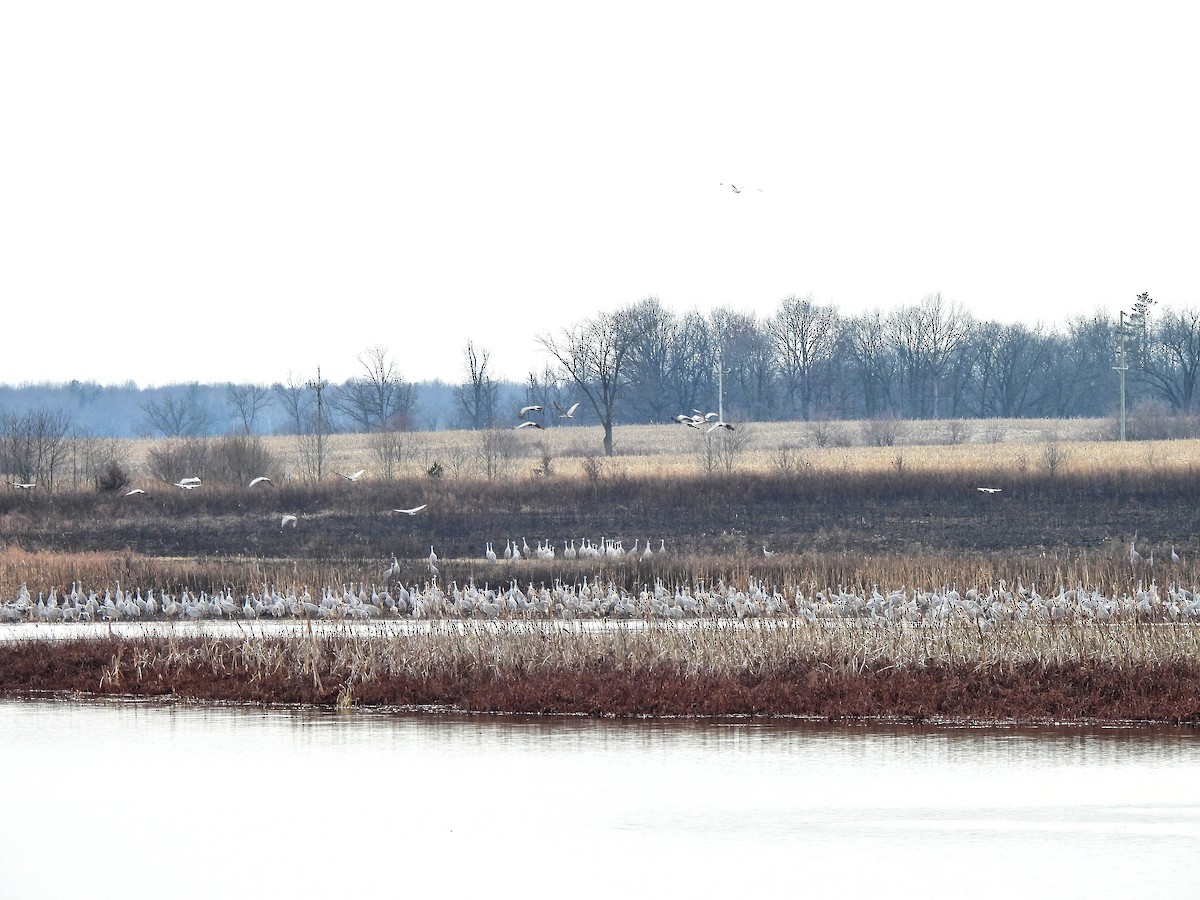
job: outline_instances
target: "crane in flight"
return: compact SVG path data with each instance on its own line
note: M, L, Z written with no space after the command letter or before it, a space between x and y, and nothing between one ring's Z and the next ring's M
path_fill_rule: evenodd
M558 402L554 402L554 406L558 410L560 418L573 418L575 410L581 405L578 401L565 410Z
M344 474L339 472L335 473L349 482L357 482L365 473L365 469L361 469L351 474Z

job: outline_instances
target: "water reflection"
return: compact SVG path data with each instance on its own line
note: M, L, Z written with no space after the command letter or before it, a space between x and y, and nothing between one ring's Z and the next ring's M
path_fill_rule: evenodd
M643 896L952 896L1191 896L1190 851L1200 837L1200 790L1190 777L1200 759L1200 744L1190 731L1121 729L839 727L781 722L612 722L580 718L348 715L122 703L2 703L0 709L4 833L20 837L21 854L4 853L0 897L169 896L391 897L404 895ZM93 864L66 867L63 855Z

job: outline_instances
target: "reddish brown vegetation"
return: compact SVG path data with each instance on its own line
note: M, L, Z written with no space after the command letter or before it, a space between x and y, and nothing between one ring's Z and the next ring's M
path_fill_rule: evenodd
M817 661L792 661L769 672L728 675L687 672L671 663L623 664L599 658L580 668L514 669L472 665L425 673L406 672L357 680L331 658L332 649L317 642L263 642L265 651L277 653L278 664L248 664L245 644L236 640L146 638L135 640L101 639L46 643L38 641L0 644L0 696L19 697L59 693L269 704L356 705L370 707L436 706L468 711L615 716L801 716L831 719L864 718L966 722L1139 722L1200 723L1200 662L1171 662L1130 668L1075 661L1050 666L1034 662L981 670L977 665L905 667L878 664L856 672Z

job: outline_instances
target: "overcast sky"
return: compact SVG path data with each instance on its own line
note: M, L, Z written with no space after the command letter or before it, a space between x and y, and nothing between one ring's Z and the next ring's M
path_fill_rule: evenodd
M1200 304L1200 138L1198 20L1186 3L489 3L117 2L4 3L0 14L0 286L7 318L0 381L270 382L321 373L335 381L357 374L357 356L374 345L391 349L405 378L461 380L466 340L491 351L496 375L517 379L548 361L535 338L653 294L678 312L727 305L768 315L786 295L810 296L847 314L898 307L938 291L980 317L1057 324L1078 313L1128 308L1141 290L1174 308Z

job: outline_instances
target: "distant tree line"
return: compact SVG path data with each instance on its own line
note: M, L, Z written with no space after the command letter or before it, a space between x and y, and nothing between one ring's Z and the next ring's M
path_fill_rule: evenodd
M359 355L359 374L337 385L321 380L318 369L270 385L185 383L151 388L90 383L0 385L0 466L9 473L63 471L63 447L86 438L291 434L317 437L342 431L377 433L458 428L489 430L513 427L518 406L541 405L541 426L602 425L605 451L612 452L614 425L671 421L676 414L721 409L730 421L945 418L1103 417L1115 414L1118 357L1123 343L1128 407L1154 408L1165 418L1195 415L1200 399L1200 308L1158 308L1148 294L1137 295L1127 316L1102 310L1055 325L981 320L935 293L915 303L849 316L810 297L787 296L768 317L728 307L707 313L672 311L653 297L584 319L562 331L537 336L545 357L520 383L495 378L487 347L468 341L460 383L409 382L386 347L372 347ZM576 402L580 406L570 418L563 414Z

